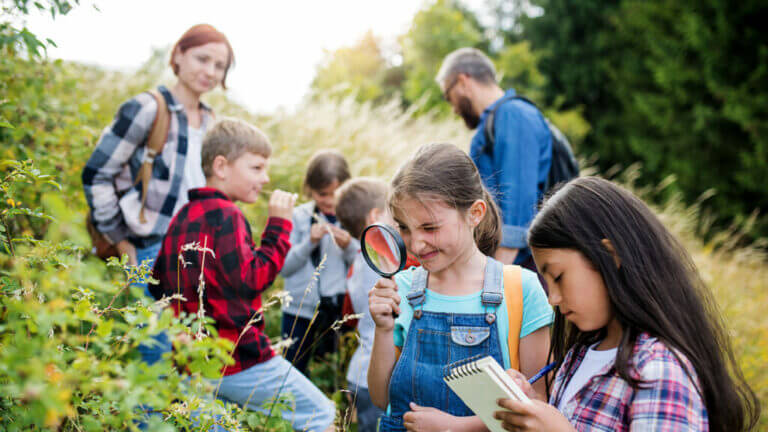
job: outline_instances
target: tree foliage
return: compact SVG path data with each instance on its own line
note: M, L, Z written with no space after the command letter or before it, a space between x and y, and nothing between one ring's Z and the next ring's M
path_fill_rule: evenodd
M381 103L393 98L399 98L405 107L414 107L417 113L429 113L444 116L452 115L450 107L443 99L435 78L445 56L454 50L463 47L475 47L489 54L496 66L503 88L514 88L521 94L538 103L545 112L569 137L576 147L591 128L581 115L581 107L577 106L561 109L556 103L548 103L543 96L549 78L539 71L540 54L532 51L529 41L510 38L505 42L499 39L500 32L496 29L484 27L475 13L456 0L437 0L428 4L415 15L408 31L398 38L399 53L392 56L401 61L397 63L383 54L382 42L369 33L354 46L341 48L328 54L318 71L312 86L314 91L328 95L328 90L341 99L352 93L359 102L370 101ZM514 4L524 4L523 0L516 0ZM501 23L509 21L500 18ZM514 8L509 13L515 15ZM500 10L509 9L499 6Z
M627 166L640 161L644 167L642 181L647 184L658 182L671 174L677 178L677 186L689 203L711 190L716 191L705 206L722 222L744 220L755 208L764 214L757 221L756 235L768 235L768 195L762 178L768 167L768 35L761 27L768 10L763 2L751 1L736 3L714 0L694 4L677 0L649 2L631 0L615 1L592 1L541 0L534 2L544 9L544 15L525 22L525 36L530 39L535 50L542 53L541 70L549 80L545 93L548 101L560 99L564 107L583 106L584 117L593 127L584 144L585 150L598 156L598 165L605 170L616 164Z
M442 94L434 78L445 56L455 49L463 47L473 47L487 51L488 45L482 27L473 13L454 0L438 0L416 14L407 33L400 38L405 76L403 87L403 97L408 104L419 102L420 111L425 112L435 109L445 112L451 111L442 99Z
M353 46L341 48L333 52L327 52L325 59L318 69L311 86L320 94L334 94L343 98L353 94L358 101L380 101L387 97L391 97L398 87L389 85L394 70L385 57L378 41L370 30L366 35Z
M151 64L128 79L120 74L44 58L46 43L25 29L17 29L8 19L25 15L32 9L49 10L54 17L65 13L78 2L56 1L27 2L21 0L1 3L4 14L0 20L0 192L0 416L0 431L43 430L79 431L86 430L137 430L143 423L147 430L207 430L214 422L235 431L247 425L265 430L290 430L281 418L241 410L236 405L213 402L211 379L219 378L221 366L230 361L231 342L218 338L206 317L175 316L163 306L169 300L148 301L135 283L148 280L149 268L129 266L125 260L112 260L108 265L86 254L87 236L84 230L85 205L79 175L99 135L121 101L157 82ZM208 336L176 344L172 355L149 367L139 357L136 347L162 329L174 340L189 333L190 323L196 320L207 329ZM277 407L285 407L285 401L275 401Z

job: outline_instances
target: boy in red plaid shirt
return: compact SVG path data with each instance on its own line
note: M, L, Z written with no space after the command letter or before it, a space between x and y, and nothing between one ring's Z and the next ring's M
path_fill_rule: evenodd
M264 320L251 321L261 315L261 294L270 286L281 269L290 246L289 235L292 228L291 218L295 195L277 190L270 197L268 222L261 236L261 246L257 248L252 238L250 225L234 201L255 202L262 188L270 180L266 170L272 148L266 136L255 127L239 120L223 119L207 133L202 146L202 164L208 187L189 190L189 201L171 221L155 264L153 276L160 283L149 288L156 298L180 294L187 300L171 303L177 313L197 314L200 307L198 288L202 268L205 284L201 305L207 317L213 317L219 336L238 344L233 353L234 364L225 368L217 397L243 405L248 401L247 409L263 411L262 404L280 391L293 394L296 411L283 413L284 418L291 420L295 429L314 431L331 430L335 412L333 404L305 377L281 356L275 353L264 331ZM205 254L205 267L201 263Z

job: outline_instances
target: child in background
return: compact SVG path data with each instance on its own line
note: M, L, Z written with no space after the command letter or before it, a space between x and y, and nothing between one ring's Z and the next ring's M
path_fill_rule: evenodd
M375 326L368 310L368 294L379 277L366 263L361 251L358 250L353 262L347 282L347 288L355 314L364 314L356 323L360 338L360 344L351 359L347 375L347 379L357 413L357 431L362 432L375 432L378 419L384 412L373 404L368 391L367 374L373 340ZM374 223L383 223L391 225L395 223L388 214L386 208L387 183L369 178L357 178L349 181L337 191L337 215L341 225L359 240L365 227Z
M159 284L150 286L151 293L158 299L180 293L187 300L170 302L178 315L182 311L194 315L201 306L208 317L213 318L219 335L237 344L233 352L234 365L224 367L217 396L255 411L264 411L262 404L280 392L294 395L295 410L282 412L283 418L291 420L295 429L315 431L331 430L336 408L311 382L272 349L269 338L264 334L264 319L251 322L261 314L261 293L271 285L281 268L289 248L290 218L295 198L292 194L275 190L269 201L269 219L261 237L261 246L256 249L248 222L233 201L255 202L263 186L268 182L267 161L271 153L271 146L266 136L253 126L239 120L225 119L214 125L204 139L202 147L202 167L208 187L189 190L189 200L172 220L155 263L153 275ZM205 289L203 305L199 304L198 288L204 255L205 259L204 273ZM188 251L181 248L194 243L199 246Z
M338 339L336 332L327 330L335 320L340 319L346 287L346 277L349 266L359 248L359 242L340 226L335 216L335 192L350 176L348 164L340 153L330 150L324 150L317 153L310 159L303 185L304 192L313 200L294 209L292 218L294 227L290 240L292 245L281 273L285 280L285 290L294 298L291 303L283 307L282 334L284 339L291 339L295 341L286 351L286 358L307 377L309 357L320 358L326 354L337 351ZM323 267L314 281L316 269L324 257ZM314 353L307 352L314 344ZM316 310L318 314L312 323Z
M495 413L506 429L512 431L699 431L734 432L752 430L759 417L759 401L746 383L734 355L715 302L686 251L645 204L629 192L605 180L592 176L571 181L545 202L530 228L528 241L537 265L549 286L549 301L556 309L550 357L559 366L547 402L516 373L516 380L535 403L524 404L505 399L499 404L508 410Z
M379 407L388 407L379 424L380 431L429 430L448 430L455 431L485 429L482 421L454 394L443 380L444 367L474 356L491 356L506 368L518 368L530 376L544 366L549 345L549 328L553 315L536 273L514 266L505 267L491 257L501 241L500 216L492 198L483 185L476 167L465 153L453 145L435 144L423 147L399 169L392 181L388 205L408 250L421 262L422 267L397 274L394 280L379 279L369 297L370 312L376 327L368 375L370 397Z

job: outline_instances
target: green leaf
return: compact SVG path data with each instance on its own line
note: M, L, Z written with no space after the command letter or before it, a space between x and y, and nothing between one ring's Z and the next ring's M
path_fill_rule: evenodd
M74 312L76 317L80 319L86 319L91 312L92 305L90 301L86 299L82 299L76 303Z
M114 322L111 318L103 321L98 325L96 333L102 338L105 338L110 335L114 326Z

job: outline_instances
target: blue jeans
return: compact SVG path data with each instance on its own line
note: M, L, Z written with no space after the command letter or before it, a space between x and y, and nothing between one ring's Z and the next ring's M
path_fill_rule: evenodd
M335 414L335 406L317 387L281 356L278 355L267 361L253 366L245 370L222 378L218 395L219 399L236 403L246 409L269 414L269 400L277 395L282 386L281 395L292 394L294 410L281 412L275 410L272 416L279 416L291 422L295 430L306 431L323 431L334 422ZM218 385L218 380L211 380L214 386Z
M160 360L163 354L171 351L172 346L165 331L152 336L152 341L146 342L139 345L138 349L143 361L150 366ZM156 258L160 250L162 242L159 242L151 246L145 248L137 249L137 262L140 264L147 260L150 270L153 266ZM134 286L142 287L146 296L153 302L155 299L150 292L147 283L138 283Z

